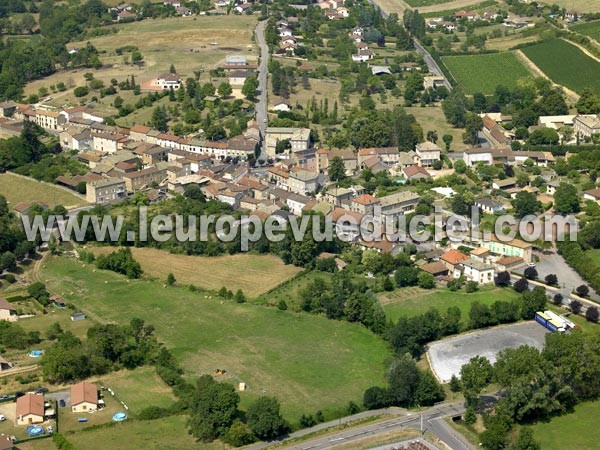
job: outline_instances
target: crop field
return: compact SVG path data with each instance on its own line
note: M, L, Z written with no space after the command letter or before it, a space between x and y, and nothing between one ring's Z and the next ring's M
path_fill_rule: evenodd
M384 293L380 294L380 300L388 317L395 321L402 316L408 317L417 315L425 312L432 307L439 310L442 313L446 311L448 307L455 306L461 310L463 323L467 321L471 304L475 301L479 301L480 303L490 305L498 300L509 301L520 296L513 289L504 289L493 287L481 287L479 291L467 294L464 290L453 292L446 289L442 289L431 292L422 290L417 288L406 288L398 289L390 293Z
M78 104L80 100L74 97L72 88L86 84L84 77L85 72L92 72L96 78L108 85L112 78L122 81L128 77L135 76L136 82L141 83L155 78L162 73L168 72L172 63L183 79L194 76L194 71L204 71L203 77L208 81L208 71L224 63L226 54L245 54L250 61L257 61L258 52L252 38L257 19L252 16L223 16L180 17L160 19L147 19L142 21L112 26L118 32L88 39L100 52L100 59L104 65L100 70L83 69L59 72L49 77L29 83L25 89L26 94L37 92L40 87L49 87L63 81L69 89L65 91L51 94L53 98L48 104L55 106L60 106L67 103ZM126 63L125 58L131 58L131 53L116 54L116 49L127 45L133 45L138 47L144 58L144 65L140 67ZM101 100L96 108L106 112L115 112L110 106L115 96L108 96ZM133 94L129 91L119 93L126 103L132 102ZM73 42L69 47L85 47L86 42ZM132 94L130 99L122 94Z
M588 36L593 39L600 42L600 20L597 21L589 22L575 25L570 29L578 33Z
M182 364L187 376L194 377L203 374L215 374L216 369L224 369L228 373L218 379L235 383L242 381L248 384L248 391L241 393L243 404L265 393L276 396L281 400L283 414L292 422L296 422L302 413L313 413L321 408L327 418L342 413L349 401L361 402L363 392L367 387L384 383L384 360L391 355L384 341L360 325L339 321L331 321L323 317L250 304L240 304L214 296L209 299L204 292L192 292L183 287L163 287L162 282L139 280L133 281L112 272L96 270L73 259L58 257L49 260L40 273L40 278L53 293L60 294L90 316L110 322L127 323L134 317L142 318L156 327L156 335L174 354Z
M452 2L454 0L405 0L407 4L408 4L412 7L418 8L419 7L435 5L443 4Z
M218 290L224 286L235 292L240 288L248 297L255 297L278 285L300 272L301 268L291 265L286 265L277 257L273 255L262 255L242 254L213 257L204 257L173 254L161 250L149 248L133 248L132 252L134 257L141 265L146 275L164 281L169 273L173 273L178 283L182 285L191 285L208 290ZM96 254L107 254L117 250L112 247L99 247L92 249Z
M531 74L527 69L512 52L504 52L479 55L455 56L442 57L443 62L457 82L467 94L481 93L486 94L492 94L497 86L501 85L511 88L515 87L520 79L530 78Z
M455 1L422 7L418 8L425 18L449 16L460 10L478 11L479 10L497 5L499 3L495 0L457 0Z
M549 4L555 4L562 8L566 8L568 10L574 10L580 13L590 12L591 13L598 12L598 5L597 1L593 0L554 0Z
M597 419L600 413L600 401L597 400L576 405L571 413L557 417L552 418L550 421L533 424L534 436L536 440L544 450L556 450L568 448L587 449L596 448L600 438L600 430L597 424Z
M584 54L580 49L561 39L553 39L534 46L523 48L522 51L529 59L555 83L560 84L580 94L586 88L590 88L600 95L600 63Z
M62 205L69 208L88 204L85 200L57 186L53 186L30 178L25 178L9 173L0 174L0 195L4 196L10 204L14 205L21 202L37 200L42 202L51 207L58 205Z

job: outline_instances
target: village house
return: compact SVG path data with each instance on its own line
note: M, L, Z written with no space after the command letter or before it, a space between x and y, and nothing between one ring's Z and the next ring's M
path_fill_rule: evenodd
M13 206L13 211L17 218L22 219L23 216L29 215L30 211L33 206L37 206L44 210L48 210L48 205L38 201L31 201L29 202L21 202Z
M288 187L291 192L304 195L317 191L319 186L318 181L318 173L300 169L294 169L289 172Z
M517 185L517 179L513 177L509 177L511 178L506 178L502 180L497 180L493 181L492 186L493 189L506 191L515 188Z
M430 263L425 264L419 267L419 269L432 275L437 279L448 276L449 270L443 262L439 261L435 261Z
M154 184L159 184L167 178L166 167L165 163L160 163L148 168L137 171L126 173L122 175L122 180L124 181L127 192L134 192L143 188L148 187Z
M462 262L468 260L469 256L455 249L451 249L440 257L440 261L446 266L454 278L459 278L461 274L462 270Z
M115 177L108 177L86 183L86 201L95 204L105 204L117 201L122 200L126 197L126 185L123 180Z
M160 75L156 80L156 85L160 88L164 90L170 89L177 90L180 88L183 83L182 79L178 74L174 73L167 72Z
M504 211L504 205L500 202L496 200L489 198L479 198L474 201L474 205L485 213L492 214L498 214Z
M287 205L291 213L297 216L302 215L303 208L310 202L310 198L296 193L291 192L287 197L286 201L286 205Z
M380 200L376 198L369 194L362 194L352 199L350 206L350 210L365 215L373 216L375 206L379 204Z
M13 305L4 298L0 297L0 320L5 320L11 322L17 321L18 317L16 309Z
M59 133L59 138L61 145L64 149L74 150L82 152L90 150L93 145L93 137L92 139L91 129L78 126L70 126Z
M595 134L600 134L600 120L597 116L581 115L577 115L574 120L574 126L576 134L580 137L590 137Z
M358 155L358 164L361 165L367 159L373 156L378 156L381 161L386 164L391 166L392 165L397 164L402 154L399 152L397 147L379 147L377 148L364 148L359 150Z
M467 280L474 281L480 284L488 284L494 282L494 267L491 265L483 263L477 260L471 258L462 262L463 270L464 275Z
M595 188L593 189L584 191L583 194L583 199L586 200L593 201L599 204L600 204L600 188Z
M413 192L409 191L403 191L379 198L381 209L381 214L390 218L397 217L414 211L421 197Z
M120 134L104 133L92 133L92 149L98 151L108 153L114 153L118 151L123 149L124 144L129 141L128 137Z
M338 187L330 187L323 195L323 200L328 203L337 207L349 207L354 196L354 192L350 189Z
M532 244L516 239L507 242L503 242L497 239L490 240L481 240L480 246L487 249L492 253L504 256L516 256L522 258L526 263L530 263L532 261L533 253L532 255L533 246Z
M419 166L424 167L432 167L435 162L439 161L442 149L435 144L429 141L425 141L417 144L415 150L417 158L417 162Z
M480 17L479 16L476 12L472 11L468 11L462 10L454 13L454 16L457 20L466 19L469 21L473 21L478 19Z
M472 167L480 163L487 165L493 165L493 160L492 153L490 149L477 148L468 149L463 152L463 160L468 167Z
M272 157L276 156L276 147L278 142L288 140L290 143L292 152L307 150L310 146L310 129L306 128L295 128L273 127L267 127L266 132L266 154Z
M427 170L423 167L419 166L407 166L402 169L402 172L405 178L412 181L417 180L429 178L431 176Z
M40 423L43 423L45 418L44 398L44 394L28 393L16 399L16 417L17 425L28 425Z
M85 412L92 412L98 409L98 389L95 384L84 381L71 386L70 390L71 408L72 412L76 413Z
M316 170L320 173L326 173L333 160L337 157L341 159L344 164L346 175L352 175L358 167L358 160L356 155L351 149L333 150L319 149L316 153Z
M32 120L38 125L43 128L47 130L61 130L66 123L65 117L58 112L54 111L49 111L39 109L35 111L35 115Z
M356 54L352 54L352 60L355 62L365 62L370 60L374 58L374 53L369 49L365 49L363 50L359 49Z
M500 258L495 261L496 267L498 271L511 271L518 267L523 265L525 263L521 257L513 256L505 256Z
M230 85L235 86L242 86L248 78L256 76L252 72L245 70L236 70L229 72L228 78Z

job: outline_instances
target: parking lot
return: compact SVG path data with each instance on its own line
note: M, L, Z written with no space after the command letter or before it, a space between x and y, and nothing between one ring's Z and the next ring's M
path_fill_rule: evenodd
M462 365L468 363L470 359L476 356L484 356L494 364L499 352L508 348L516 348L523 345L531 346L539 349L543 348L547 330L534 321L514 325L498 327L481 331L477 331L429 344L428 356L433 372L441 382L448 382L453 375L459 376Z

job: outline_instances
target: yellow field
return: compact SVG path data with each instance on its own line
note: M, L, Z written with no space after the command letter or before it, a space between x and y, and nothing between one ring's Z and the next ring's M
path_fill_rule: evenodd
M555 4L570 11L571 10L577 11L579 13L584 13L589 12L591 13L599 11L599 5L597 1L593 0L555 0L549 1L546 2L549 4Z
M234 291L241 288L248 297L256 297L262 294L298 273L301 269L291 265L285 265L278 257L271 255L262 255L242 254L213 257L205 257L171 254L165 251L148 248L132 248L133 256L141 265L146 275L159 279L165 280L169 272L173 273L178 283L183 285L192 284L198 287L211 290L217 290L224 286ZM111 247L100 247L93 249L95 254L108 254L116 249Z
M4 196L10 204L14 205L20 202L31 201L36 200L44 203L51 207L58 205L62 205L68 208L80 206L88 204L85 200L57 186L54 186L31 179L23 178L10 173L0 174L0 194Z
M442 140L442 136L445 134L449 134L453 136L453 140L451 145L451 149L463 150L465 146L462 142L462 137L463 129L454 128L449 124L447 123L441 107L420 107L417 106L405 108L406 112L415 116L418 123L422 126L424 137L426 137L428 131L435 130L438 134L438 140L437 144L442 148L446 148Z
M100 52L100 58L105 66L99 70L85 69L58 73L44 79L29 83L25 89L26 94L37 93L40 87L49 87L63 81L69 89L64 92L52 93L53 100L49 103L55 106L80 102L72 94L72 88L85 84L84 74L91 71L96 78L104 81L107 86L112 78L121 81L133 75L138 83L153 79L162 73L167 72L172 64L184 79L194 75L194 71L202 70L206 72L224 63L226 55L237 54L245 54L250 62L257 60L259 52L253 41L253 33L257 20L252 16L221 16L179 17L153 20L149 19L137 22L113 26L117 33L88 39ZM130 58L130 54L117 55L115 49L128 45L136 45L144 57L144 66L140 68L130 64L125 64L124 57ZM87 41L70 43L68 48L85 46ZM118 93L127 101L123 93ZM208 72L203 76L208 78Z

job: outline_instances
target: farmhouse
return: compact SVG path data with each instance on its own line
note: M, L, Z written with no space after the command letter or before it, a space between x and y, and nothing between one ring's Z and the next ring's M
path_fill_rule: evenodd
M464 275L466 279L482 284L492 283L494 279L494 267L474 259L471 258L462 262L464 270Z
M445 277L449 274L449 270L444 263L439 261L435 261L418 267L425 272L429 273L437 278Z
M27 425L44 422L44 398L43 394L28 393L16 399L16 409L17 425Z
M18 320L17 312L13 305L4 298L0 297L0 320L6 320L12 322Z
M98 406L98 390L95 384L83 381L70 387L71 405L72 412L88 412L95 411Z
M574 118L574 126L576 134L581 137L590 137L595 134L600 134L600 121L598 116L592 116L580 115Z
M17 204L13 206L13 211L18 218L22 218L23 216L28 215L30 211L33 206L38 206L44 210L48 209L47 205L41 202L35 201L29 202L22 202Z
M183 82L181 78L178 74L174 73L163 73L157 78L156 82L157 86L163 89L172 89L176 90L180 88Z

